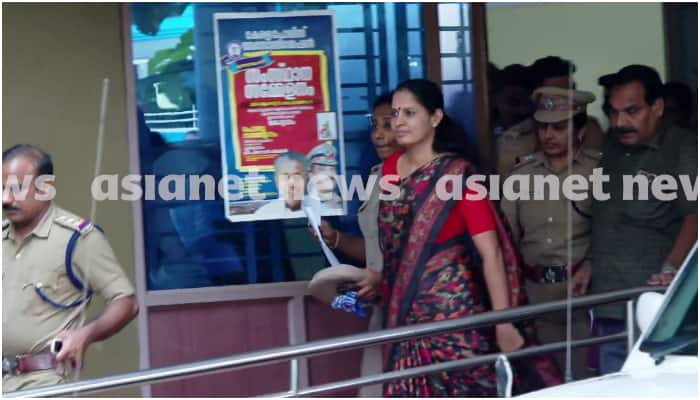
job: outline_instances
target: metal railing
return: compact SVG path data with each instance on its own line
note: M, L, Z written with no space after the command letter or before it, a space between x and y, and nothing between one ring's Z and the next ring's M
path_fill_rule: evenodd
M3 397L40 397L63 396L87 392L94 392L147 383L169 381L186 377L193 377L247 367L291 360L299 358L434 335L504 323L531 319L538 315L567 309L569 300L532 305L478 314L472 316L352 335L271 349L262 350L178 365L132 372L88 380L19 391L3 393ZM298 390L293 383L291 391L276 395L298 396L321 393L440 371L454 369L476 364L495 361L499 353L487 355L365 377ZM641 287L571 299L571 308L578 308L624 301L628 301L628 320L633 318L629 304L634 298L644 292L665 290L658 287ZM559 350L566 347L566 342L560 342L507 353L508 358L526 357ZM633 343L634 329L619 334L571 342L572 348L628 338L628 343Z
M198 131L198 111L194 105L192 105L191 109L182 111L144 113L145 121L149 128L153 131L164 133L187 132Z
M494 353L470 358L439 363L403 370L329 383L298 390L267 395L262 397L292 397L316 395L380 383L421 375L426 375L488 363L496 361L500 353ZM524 358L546 353L564 350L567 346L566 342L558 342L528 348L512 352L506 353L508 360ZM571 341L571 347L575 348L622 340L627 337L627 331L617 334L575 341Z

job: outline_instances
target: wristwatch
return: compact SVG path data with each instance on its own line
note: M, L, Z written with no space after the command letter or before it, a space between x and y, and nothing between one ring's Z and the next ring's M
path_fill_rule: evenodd
M665 262L662 267L661 272L661 273L665 274L669 274L674 275L677 273L678 269L674 266L668 262Z

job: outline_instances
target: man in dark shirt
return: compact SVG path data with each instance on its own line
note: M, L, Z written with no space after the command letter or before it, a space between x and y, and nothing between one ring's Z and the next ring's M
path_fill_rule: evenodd
M663 87L657 71L649 67L640 65L630 65L613 74L602 77L600 82L609 93L608 113L612 135L600 163L604 175L611 177L604 190L611 195L608 200L594 202L592 210L592 270L591 293L598 293L639 286L646 284L667 285L697 239L697 195L686 196L682 182L686 181L688 187L694 186L697 176L697 133L691 133L661 121L664 112ZM625 331L625 305L619 303L595 308L596 324L599 336ZM617 342L600 345L600 373L619 371L627 354L625 343ZM678 196L675 200L661 199L652 190L653 182L662 175L669 175L675 179L678 190L672 192ZM623 199L624 174L629 178L644 176L650 181L646 186L649 194L647 200L640 199L638 185L634 185L634 191L626 190L634 199L628 200Z

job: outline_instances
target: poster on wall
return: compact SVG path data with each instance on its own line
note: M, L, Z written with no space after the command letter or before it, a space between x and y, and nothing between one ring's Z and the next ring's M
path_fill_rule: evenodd
M339 99L340 90L334 14L331 10L302 12L248 13L214 13L214 24L220 133L222 150L223 180L227 218L232 222L297 218L305 218L302 206L312 204L321 216L346 215L347 206L340 196L339 185L345 170L341 105Z

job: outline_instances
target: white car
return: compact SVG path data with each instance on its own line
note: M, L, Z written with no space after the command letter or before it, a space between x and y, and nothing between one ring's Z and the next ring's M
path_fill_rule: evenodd
M560 385L529 393L521 397L545 398L554 397L688 397L697 398L698 368L698 257L696 244L671 284L664 294L652 293L643 293L636 306L637 322L642 334L619 372L593 378Z

